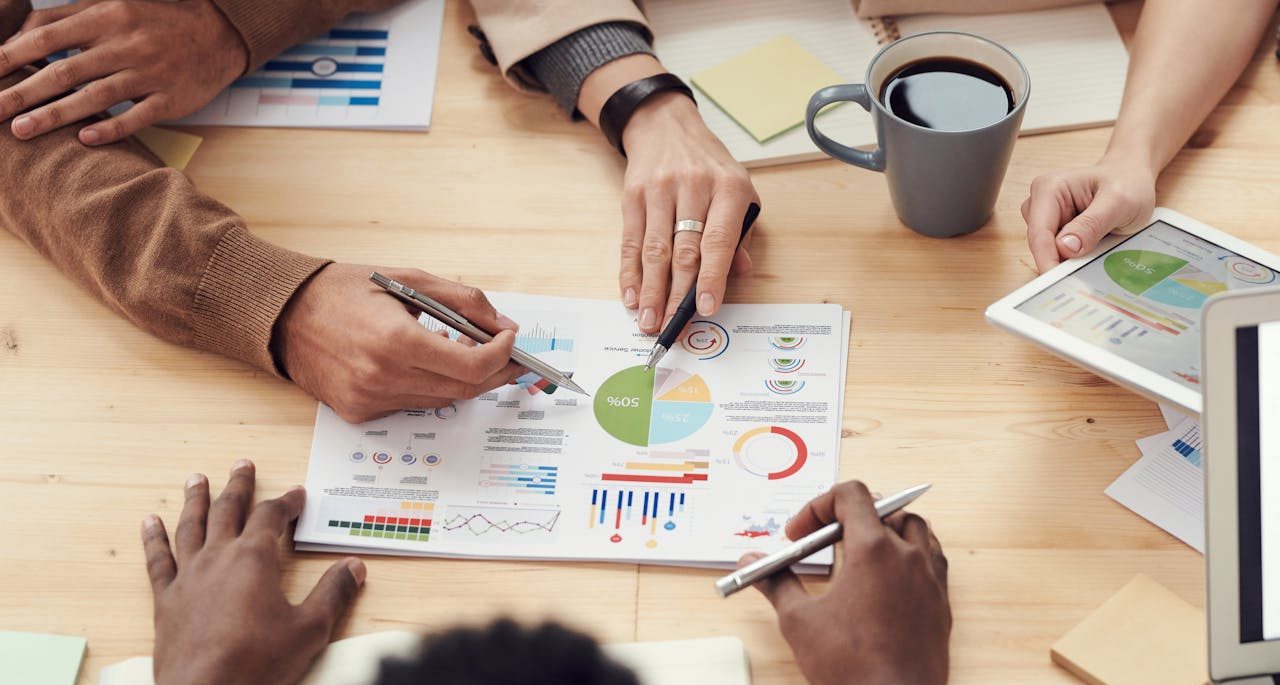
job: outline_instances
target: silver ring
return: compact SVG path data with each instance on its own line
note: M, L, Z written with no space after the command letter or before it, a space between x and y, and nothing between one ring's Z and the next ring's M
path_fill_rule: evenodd
M704 230L704 222L692 219L684 219L676 222L674 233L687 232L691 232L701 234Z

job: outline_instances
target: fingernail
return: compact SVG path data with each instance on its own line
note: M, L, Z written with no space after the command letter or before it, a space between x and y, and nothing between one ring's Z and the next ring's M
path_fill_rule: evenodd
M101 138L100 133L96 130L91 128L85 128L80 133L80 138L81 142L87 145L97 145Z
M709 316L714 313L715 305L715 298L710 292L703 292L698 297L698 313L704 316Z
M630 309L637 307L637 298L635 288L628 288L624 291L623 298L624 306Z
M185 485L187 489L193 488L201 484L205 480L203 474L197 473L193 473L187 480Z
M501 328L513 330L518 330L519 326L516 322L503 314L499 313L497 317L497 320Z
M231 470L233 474L239 471L253 468L253 463L246 459L240 459L233 463Z
M143 529L149 531L155 530L160 524L160 520L158 516L154 514L150 514L143 518L142 525Z
M356 558L350 558L346 563L348 569L356 581L358 586L362 586L366 580L367 574L367 568L361 560Z
M35 122L30 116L23 116L14 120L12 128L14 133L19 136L24 136L29 134L35 129Z
M1069 234L1061 238L1060 242L1073 254L1078 253L1082 247L1082 240L1076 235Z
M640 320L640 327L644 330L652 330L656 325L656 311L652 308L646 308L642 313Z

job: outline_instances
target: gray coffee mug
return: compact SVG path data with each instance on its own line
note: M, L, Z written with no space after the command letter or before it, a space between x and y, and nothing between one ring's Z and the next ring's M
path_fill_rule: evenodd
M885 173L896 213L907 226L928 237L952 237L976 231L989 220L1016 140L1030 91L1030 78L1023 64L1012 52L987 38L961 32L930 32L899 39L880 50L869 64L863 84L832 85L814 93L806 110L806 127L813 142L830 157L864 168ZM1013 91L1015 106L1005 117L983 128L961 131L940 131L919 126L892 115L877 96L886 80L904 66L924 59L940 57L960 58L983 65L1001 76ZM815 128L815 116L827 105L842 101L856 102L872 114L879 146L869 153L836 142Z

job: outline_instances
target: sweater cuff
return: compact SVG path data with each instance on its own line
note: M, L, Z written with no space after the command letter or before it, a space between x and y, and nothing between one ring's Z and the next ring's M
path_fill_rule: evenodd
M634 54L653 54L653 49L640 27L628 22L609 22L586 27L560 39L525 59L524 66L553 96L558 105L568 113L577 117L576 105L583 82L592 72L611 61Z
M197 347L243 361L278 376L285 376L273 359L271 341L274 325L288 301L304 282L331 261L301 254L274 245L254 236L238 225L227 231L213 252L196 292L194 303L194 343Z
M213 4L223 13L243 40L248 56L246 74L256 71L267 61L285 49L291 47L292 35L296 30L297 18L290 3L258 0L212 0Z

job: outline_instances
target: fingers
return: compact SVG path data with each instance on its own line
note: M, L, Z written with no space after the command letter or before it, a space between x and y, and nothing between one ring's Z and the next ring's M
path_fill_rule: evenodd
M776 573L755 583L754 587L760 591L780 615L809 597L802 583L793 571L788 569ZM738 563L739 568L755 561L765 555L758 553L749 553L741 558Z
M702 262L697 281L697 312L703 316L712 316L723 301L728 277L737 253L745 216L754 196L750 181L744 176L717 188L709 210L706 228L701 240Z
M665 327L688 292L695 285L701 262L701 234L697 232L682 231L673 233L671 261L671 285L662 318L662 326ZM676 214L677 221L688 219L705 222L710 202L710 189L695 183L684 183L679 190Z
M1093 198L1091 203L1078 215L1067 223L1058 234L1056 240L1056 250L1064 259L1077 257L1087 253L1096 247L1100 240L1113 230L1131 223L1134 219L1135 210L1131 203L1125 202L1118 193L1101 191Z
M185 501L174 538L178 563L185 564L203 547L206 535L207 520L210 506L210 497L208 480L201 474L193 474L187 481L184 494Z
M92 22L82 21L80 17L74 17L64 21L59 21L25 30L15 38L0 47L0 76L7 75L22 67L33 64L56 53L88 44L95 36L95 29Z
M1023 213L1027 226L1027 238L1029 247L1038 270L1042 273L1056 266L1060 261L1058 248L1055 243L1055 237L1071 209L1068 205L1070 201L1069 197L1065 197L1055 181L1041 176L1033 181L1029 198L1024 202Z
M29 13L21 28L19 34L15 34L15 38L22 33L38 27L53 23L72 15L86 8L90 3L80 2L42 10L36 10Z
M104 145L124 139L153 124L168 117L167 96L160 94L154 94L139 101L122 113L81 129L78 136L81 142L88 146ZM103 89L108 91L101 99L111 99L124 91L108 84L109 78L86 87L86 91L92 88L98 83L103 83ZM118 102L128 99L134 95L121 98Z
M467 386L453 386L458 398L471 398L475 395L506 383L508 379L505 375L513 372L508 367L516 336L511 330L503 330L489 343L472 347L463 345L443 337L431 334L427 329L414 323L406 332L403 345L397 346L397 353L407 349L409 366L461 382ZM440 395L435 388L424 386L419 389L423 394ZM479 392L472 391L479 387Z
M639 298L639 326L642 333L659 333L662 315L665 311L669 287L676 198L670 185L656 184L646 190L645 215L645 230L641 254L641 262L643 278Z
M31 105L48 100L70 89L60 87L65 80L75 78L94 79L82 88L15 118L11 127L14 135L20 139L30 139L101 112L131 97L133 93L128 89L132 77L124 73L96 70L71 73L72 65L82 55L57 62L11 88L13 92L26 91L17 97ZM42 79L45 74L67 73Z
M416 270L392 270L387 275L438 300L460 314L486 332L495 333L501 330L518 330L516 323L498 312L480 289L444 279Z
M874 498L861 481L848 481L840 484L807 503L787 524L787 536L794 540L809 534L837 520L844 525L846 539L861 531L880 531L881 523L875 511Z
M639 304L639 295L643 280L642 261L642 249L645 231L645 216L643 186L637 185L630 185L624 188L622 207L623 225L620 249L619 285L623 303L629 309L636 309Z
M176 575L177 570L163 523L159 517L153 514L142 520L141 534L148 575L153 589L153 593L157 594L167 588Z
M228 483L211 507L208 519L206 540L208 544L228 541L238 536L243 529L252 501L255 484L255 468L252 462L245 460L239 460L233 465Z
M245 525L245 533L251 532L277 538L284 533L289 523L297 518L302 512L306 498L304 489L299 486L293 488L280 497L262 502L255 506Z
M310 619L323 627L326 633L332 634L340 619L348 611L366 578L367 570L363 563L358 558L347 558L334 563L320 580L301 606Z

